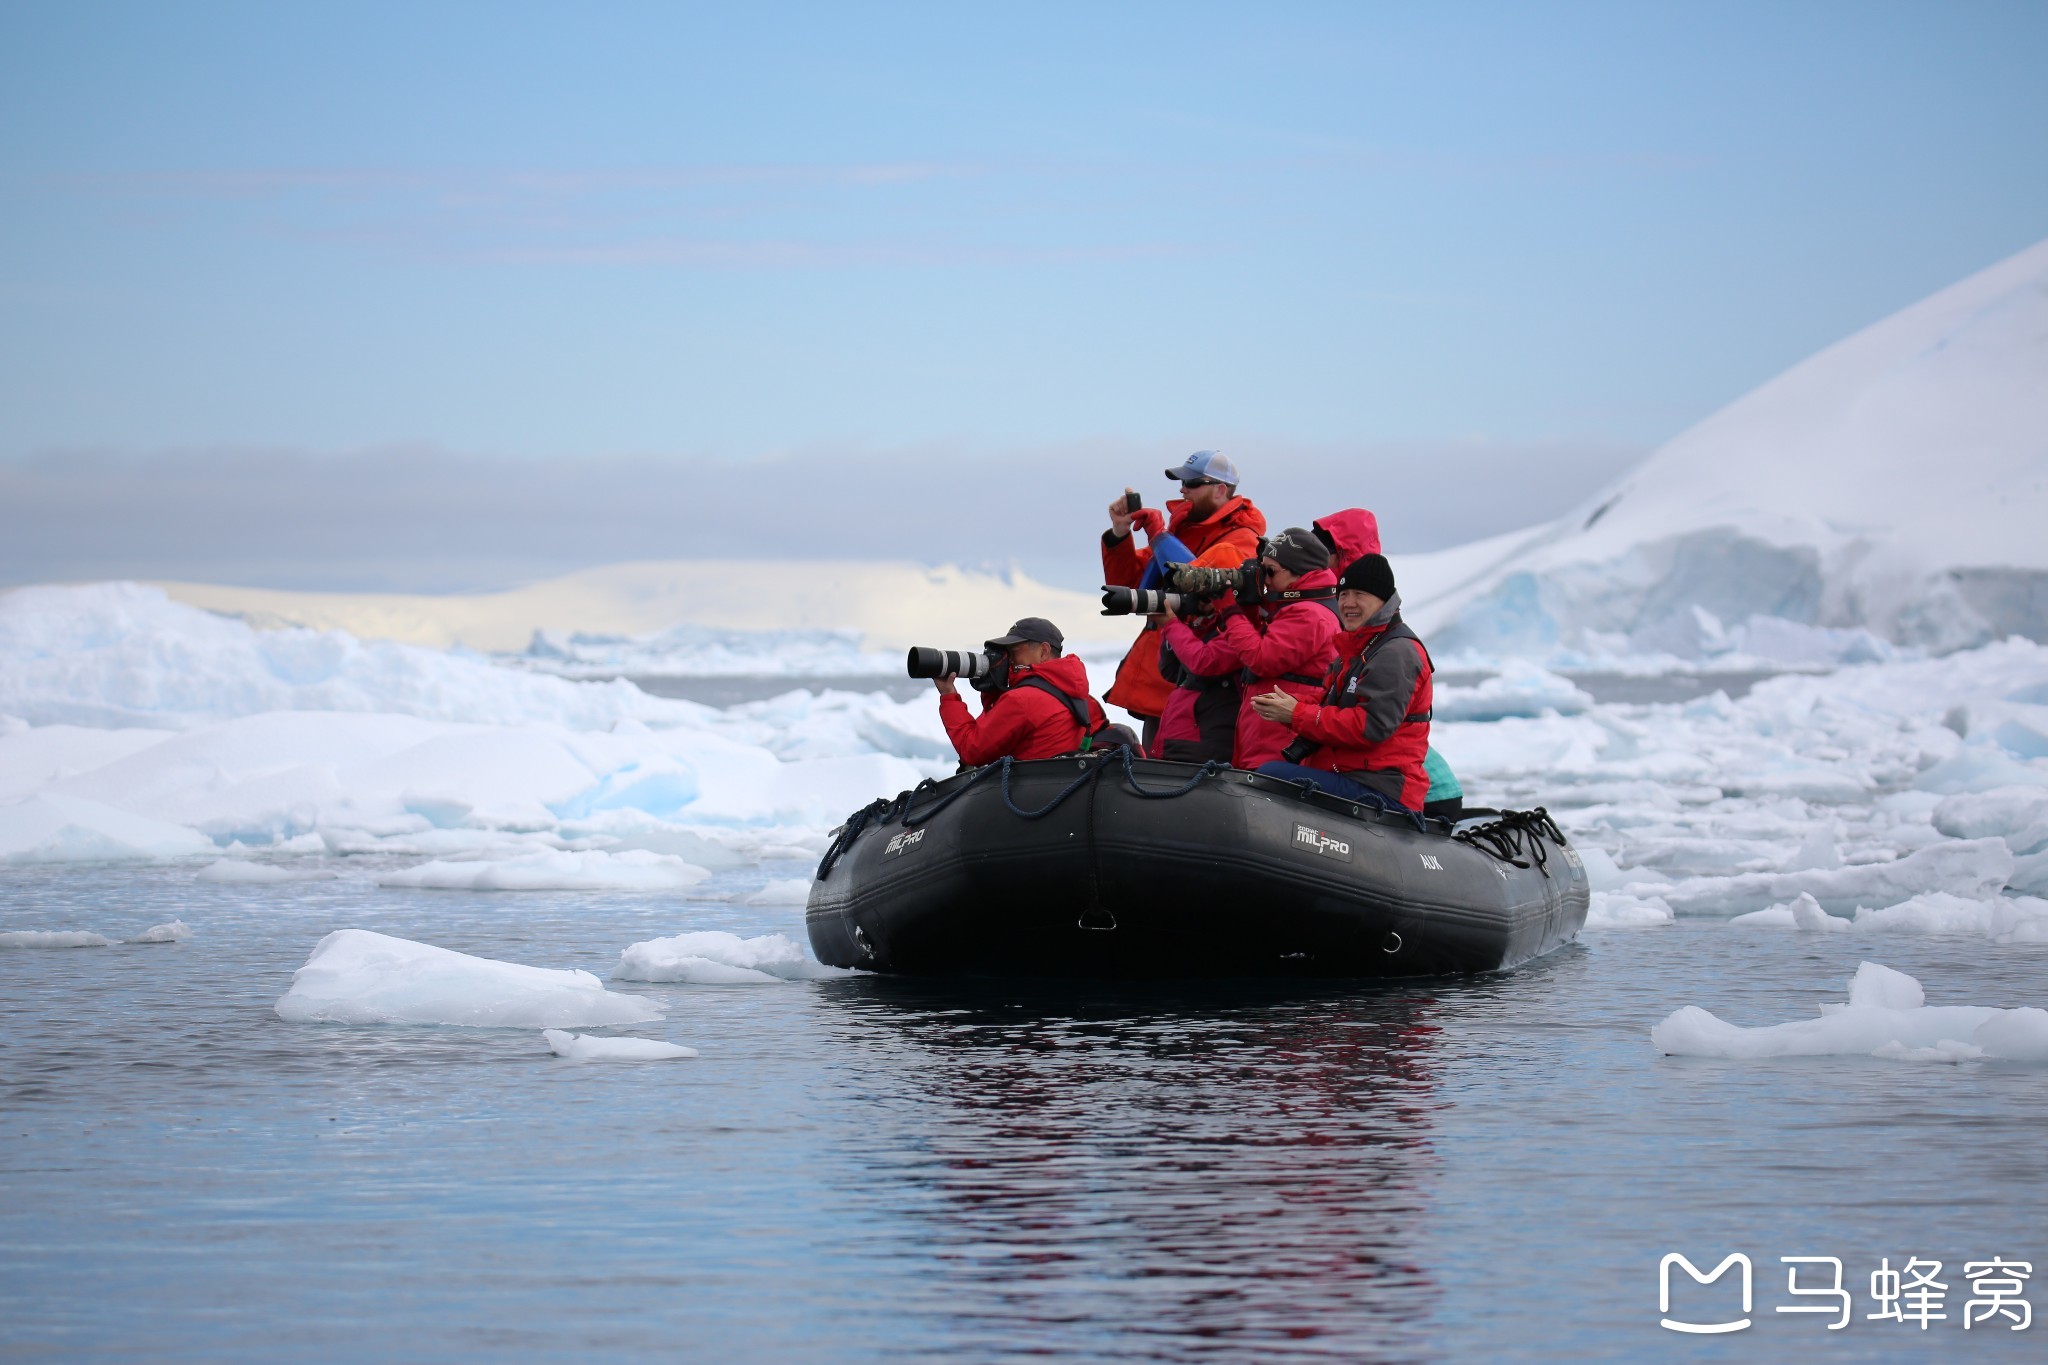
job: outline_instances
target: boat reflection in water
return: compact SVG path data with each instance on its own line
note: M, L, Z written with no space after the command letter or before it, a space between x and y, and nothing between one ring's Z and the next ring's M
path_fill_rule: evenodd
M1059 1351L1146 1358L1318 1356L1398 1360L1428 1353L1421 1332L1440 1294L1415 1254L1432 1174L1434 998L1416 987L1234 983L1063 986L866 977L817 993L818 1023L853 1055L837 1111L847 1116L846 1167L887 1231L871 1273L893 1277L888 1296L920 1320L915 1336L937 1354ZM934 1281L914 1291L898 1275Z

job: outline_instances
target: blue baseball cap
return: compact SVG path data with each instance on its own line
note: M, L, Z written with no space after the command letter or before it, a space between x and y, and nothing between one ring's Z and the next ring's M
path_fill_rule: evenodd
M1232 462L1219 451L1204 450L1193 453L1179 467L1166 470L1164 475L1169 479L1185 482L1201 479L1209 479L1234 488L1240 481L1239 474Z

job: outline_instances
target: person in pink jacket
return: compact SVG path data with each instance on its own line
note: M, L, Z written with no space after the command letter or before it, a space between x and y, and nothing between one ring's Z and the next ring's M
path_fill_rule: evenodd
M1277 759L1295 736L1287 725L1265 720L1250 707L1251 696L1278 688L1306 701L1319 701L1340 630L1335 608L1337 581L1330 569L1330 551L1311 531L1292 527L1265 543L1260 559L1264 584L1257 625L1240 603L1225 607L1218 632L1206 641L1178 619L1166 624L1166 641L1182 664L1210 677L1237 668L1244 681L1232 757L1233 766L1248 770Z

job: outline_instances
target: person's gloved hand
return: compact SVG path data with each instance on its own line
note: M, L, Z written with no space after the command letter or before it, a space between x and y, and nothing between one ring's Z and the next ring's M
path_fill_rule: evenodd
M1130 525L1144 530L1148 542L1162 534L1165 530L1167 523L1165 517L1159 509L1145 506L1129 516Z

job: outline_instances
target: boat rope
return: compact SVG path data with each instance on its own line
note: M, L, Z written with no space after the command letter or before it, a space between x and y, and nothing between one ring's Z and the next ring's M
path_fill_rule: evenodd
M851 815L835 833L819 865L815 879L823 880L863 831L870 826L896 822L907 828L927 823L991 774L999 775L1004 806L1021 819L1034 820L1048 815L1084 786L1120 764L1124 788L1145 799L1174 799L1190 792L1205 779L1231 769L1229 764L1216 760L1207 761L1183 784L1166 790L1142 787L1135 774L1133 752L1127 747L1100 750L1081 759L1082 771L1040 808L1028 811L1017 804L1011 793L1010 782L1014 758L1006 755L1000 762L977 769L943 798L924 810L915 809L919 797L940 784L929 778L894 798L879 799Z
M1515 867L1525 869L1533 866L1547 878L1548 841L1565 846L1565 837L1543 806L1527 811L1501 811L1497 820L1455 832L1452 837Z

